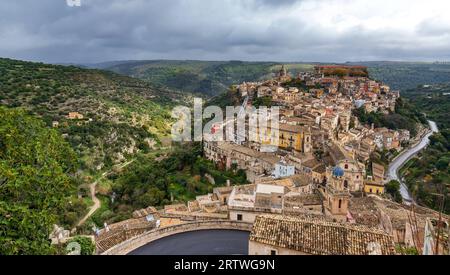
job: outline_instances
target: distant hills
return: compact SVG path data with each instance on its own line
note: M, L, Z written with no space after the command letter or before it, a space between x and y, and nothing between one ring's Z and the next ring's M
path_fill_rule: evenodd
M149 60L145 61L116 61L93 64L84 64L83 66L108 70L121 74L141 79L150 82L154 85L183 92L197 93L210 97L222 94L227 90L230 85L237 84L246 81L256 81L270 78L280 70L282 63L276 62L254 62L232 61L206 61ZM394 90L405 90L415 88L419 85L450 82L450 63L401 62L379 61L372 62L348 62L347 65L363 65L368 67L371 77L389 84ZM286 65L292 75L296 75L299 71L312 70L318 63L287 63Z
M350 65L361 65L369 67L369 73L372 78L382 81L390 85L392 89L404 91L415 88L420 85L424 85L426 84L430 85L442 83L450 83L450 63L437 63L415 62L403 62L381 61L376 61L372 62L366 62L346 63Z
M0 105L10 107L21 107L31 114L44 120L48 126L57 128L66 138L78 154L84 168L90 170L95 170L110 166L119 161L128 158L137 152L149 150L158 145L163 137L170 135L171 110L173 106L181 104L186 105L186 95L156 87L147 82L107 71L88 69L71 66L52 65L7 59L0 59ZM68 113L76 113L73 119L68 118Z
M193 61L187 60L183 61L171 60L150 60L148 61L117 61L94 64L84 64L84 66L108 70L121 74L141 79L149 82L155 85L178 91L200 94L210 97L222 94L227 91L230 85L237 84L244 82L256 81L270 78L281 69L281 63L271 62L254 62L232 61ZM308 64L292 63L287 66L294 74L301 70L310 70L314 67Z

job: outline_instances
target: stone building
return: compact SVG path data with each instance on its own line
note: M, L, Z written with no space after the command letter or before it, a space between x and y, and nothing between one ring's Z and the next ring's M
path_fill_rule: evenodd
M213 192L222 203L226 205L228 204L228 200L231 193L234 187L230 186L227 184L229 186L223 187L218 187L213 189Z
M152 206L150 208L137 211L133 212L133 218L117 223L109 225L106 225L104 229L100 230L95 238L97 253L101 253L116 245L134 237L156 228L159 226L159 215Z
M307 193L289 192L283 198L283 209L282 213L285 215L291 215L296 216L300 214L304 214L323 215L323 201L322 197L319 193L315 192L311 193Z
M272 123L268 123L267 129L260 135L261 131L258 129L254 129L258 131L255 135L262 144L272 144L274 139L271 136L278 132L278 144L274 144L283 149L289 149L304 153L310 153L312 150L312 146L311 131L310 127L304 126L292 125L285 123L279 123L278 127L272 125Z
M287 188L283 186L263 184L255 184L253 185L235 186L229 198L228 205L229 216L230 220L238 221L253 222L257 215L268 213L281 213L282 211L283 196L288 192Z
M67 117L68 119L75 120L81 120L85 117L83 115L77 112L69 112L68 116Z
M260 175L271 175L275 168L275 165L281 160L276 155L272 154L259 152L250 148L226 142L204 142L204 154L206 158L216 163L220 168L229 170L234 167L246 171L247 178L250 182L254 182Z
M381 230L362 226L337 223L327 221L320 218L308 217L298 217L275 215L257 216L250 235L249 246L249 255L395 255L395 249L392 237Z
M379 228L391 235L394 239L395 243L403 245L407 247L416 247L420 254L424 244L425 230L427 219L439 220L439 213L431 209L418 206L412 207L387 200L377 196L368 196L370 197L351 198L348 210L348 221L366 226ZM442 215L442 219L448 223L450 219L449 215Z
M364 184L363 184L366 172L365 169L365 165L360 163L354 158L354 154L352 155L346 152L336 145L333 145L329 147L329 152L332 159L336 166L341 168L344 172L342 177L344 185L350 192L358 192L363 190ZM327 176L329 179L332 175L332 170L328 169Z
M289 75L287 70L283 64L278 74L277 80L280 82L287 82L291 80L291 77Z
M385 186L383 182L377 181L373 179L370 177L364 181L364 192L367 194L371 194L380 195L384 194L384 192Z
M295 174L295 166L289 165L288 166L286 162L280 162L276 164L275 165L275 169L273 173L272 172L272 177L276 179L292 176Z
M338 166L332 169L331 176L328 180L326 187L321 188L322 194L324 198L324 206L325 214L333 217L338 220L346 220L347 216L348 207L349 201L351 196L347 185L344 176L344 170Z

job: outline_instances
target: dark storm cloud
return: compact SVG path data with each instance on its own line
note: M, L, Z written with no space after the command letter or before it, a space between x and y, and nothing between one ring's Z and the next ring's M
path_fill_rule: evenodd
M382 2L365 10L366 4L358 0L300 0L229 0L217 1L195 0L81 0L81 7L69 7L64 0L5 0L0 3L0 56L51 62L93 62L123 59L226 59L298 61L333 61L387 59L434 59L447 58L450 51L449 26L447 18L436 16L431 10L426 14L435 21L423 17L411 20L411 14L399 14L412 22L402 26L393 14L388 14ZM405 6L401 3L397 6L390 4L391 9L405 10ZM420 13L428 12L419 6Z

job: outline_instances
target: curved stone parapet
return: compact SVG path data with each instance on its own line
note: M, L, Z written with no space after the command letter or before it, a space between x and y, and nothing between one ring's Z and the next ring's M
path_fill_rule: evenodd
M167 227L160 228L149 231L142 234L119 244L100 254L103 255L125 255L135 250L140 247L159 239L184 232L203 230L213 230L217 229L228 230L238 230L251 232L253 223L230 221L217 220L219 221L202 221L190 222Z

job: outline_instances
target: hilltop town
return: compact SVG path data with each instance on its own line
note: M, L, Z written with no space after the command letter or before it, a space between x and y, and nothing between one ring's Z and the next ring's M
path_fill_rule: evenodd
M283 66L275 78L265 81L239 84L235 87L246 108L263 102L280 107L280 121L276 130L279 135L278 144L250 141L247 136L243 141L203 141L204 157L212 161L222 170L245 170L249 184L233 186L229 180L226 186L214 188L212 193L197 196L195 200L165 206L161 211L153 207L136 211L131 219L117 224L107 225L96 233L97 253L113 253L115 247L145 233L199 221L228 221L253 225L249 243L249 253L257 255L268 254L400 254L398 247L411 248L418 253L433 253L436 237L434 228L439 217L439 213L431 209L394 202L392 196L386 193L386 185L390 180L386 172L386 163L374 160L373 155L383 151L390 151L393 158L415 139L407 129L376 128L359 122L353 111L362 108L368 113L393 113L400 95L398 91L392 91L389 86L369 78L366 66L316 66L314 71L301 73L296 77L291 76ZM269 126L267 136L276 131ZM214 185L214 178L209 181Z

